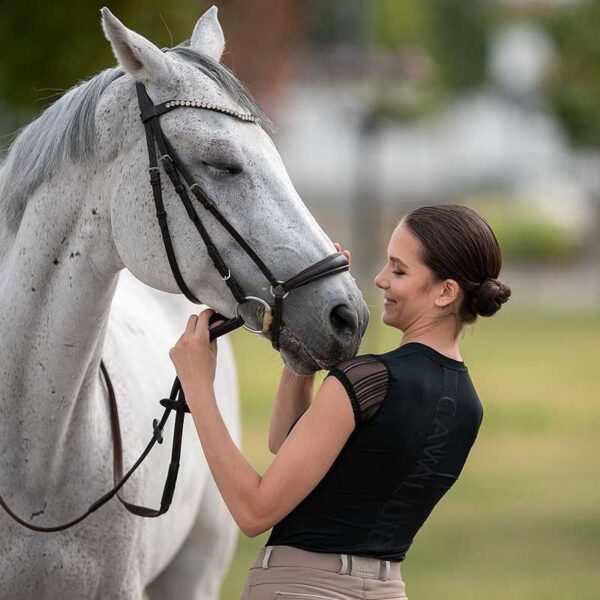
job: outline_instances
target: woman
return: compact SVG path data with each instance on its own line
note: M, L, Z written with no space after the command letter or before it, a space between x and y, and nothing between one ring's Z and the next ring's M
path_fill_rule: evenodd
M283 598L360 599L407 598L399 567L414 537L438 501L458 478L482 421L482 407L460 353L459 342L463 328L481 316L492 316L510 296L510 288L497 280L502 264L500 246L488 223L473 210L457 205L421 207L404 216L393 232L388 246L386 263L373 282L384 295L383 322L404 332L399 346L384 354L359 356L337 365L329 372L313 399L314 376L296 376L284 368L273 412L268 444L275 458L262 478L250 465L231 439L219 414L213 391L217 346L208 342L208 311L190 317L185 333L170 352L192 413L207 460L221 494L243 533L253 537L273 527L270 537L251 569L241 600Z

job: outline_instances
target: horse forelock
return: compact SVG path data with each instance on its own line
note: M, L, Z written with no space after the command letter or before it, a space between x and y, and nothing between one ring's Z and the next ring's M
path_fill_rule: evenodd
M75 163L94 158L96 149L96 111L101 95L109 85L125 73L119 67L106 70L68 90L63 96L43 111L41 115L21 130L10 146L5 159L0 168L0 223L11 233L16 232L24 214L28 199L44 181L49 178L69 160ZM198 52L185 43L168 50L175 57L191 64L219 86L243 109L253 115L262 127L272 128L272 124L258 106L246 88L227 67Z

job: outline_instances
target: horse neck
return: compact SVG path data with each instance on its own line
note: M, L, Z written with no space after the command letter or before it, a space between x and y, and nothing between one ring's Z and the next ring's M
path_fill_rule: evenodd
M0 265L3 277L0 286L0 303L3 308L0 320L0 370L2 385L0 389L0 431L4 456L2 473L15 469L23 479L38 489L61 481L60 473L66 464L64 453L74 454L77 463L77 449L82 449L82 457L98 435L97 416L105 413L100 405L104 394L100 383L99 366L111 302L117 285L119 269L111 236L109 207L100 204L102 179L81 169L54 179L55 183L45 184L30 198L18 230Z

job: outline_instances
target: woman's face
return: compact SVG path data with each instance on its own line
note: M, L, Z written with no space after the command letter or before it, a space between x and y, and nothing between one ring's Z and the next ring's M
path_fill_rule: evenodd
M420 260L422 245L420 241L401 220L392 234L387 251L387 262L374 279L375 285L383 290L384 308L382 319L385 324L405 331L423 318L440 317L449 303L449 298L444 299L445 282L434 282L433 272Z

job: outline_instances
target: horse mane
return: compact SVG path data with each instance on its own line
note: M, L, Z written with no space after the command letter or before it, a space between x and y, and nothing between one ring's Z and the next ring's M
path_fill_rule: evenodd
M125 73L119 68L112 68L103 71L93 77L74 86L40 114L36 119L19 131L9 148L4 162L0 168L0 220L12 235L17 231L26 208L28 199L44 181L48 179L69 160L74 163L86 161L94 157L96 149L96 110L101 95L109 85ZM230 95L237 104L255 117L259 125L272 129L272 124L258 106L246 88L227 67L190 47L187 41L167 51L193 65Z

